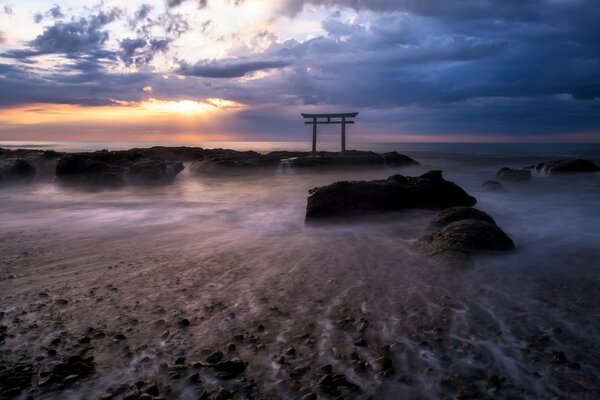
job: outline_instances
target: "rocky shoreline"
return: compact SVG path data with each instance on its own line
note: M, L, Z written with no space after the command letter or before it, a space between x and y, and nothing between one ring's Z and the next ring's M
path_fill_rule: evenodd
M206 149L195 147L153 147L116 151L104 150L86 153L63 153L50 150L46 151L25 149L12 150L0 148L0 184L20 184L32 182L37 177L55 177L57 182L72 185L103 187L119 187L127 185L160 185L171 184L177 175L185 168L183 163L189 163L189 171L192 176L219 176L225 174L245 174L253 172L275 171L279 167L286 169L328 168L354 168L419 165L417 161L395 152L380 154L372 152L351 150L344 153L324 152L311 153L307 152L272 152L264 154L252 151L239 151L227 149Z

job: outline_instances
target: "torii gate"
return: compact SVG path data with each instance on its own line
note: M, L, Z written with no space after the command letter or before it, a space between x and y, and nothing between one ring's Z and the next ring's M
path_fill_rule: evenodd
M341 124L341 150L343 154L346 149L346 124L354 124L354 118L358 115L358 111L353 113L345 113L323 114L313 114L301 113L302 117L306 119L305 124L313 124L312 152L316 153L317 126L319 124Z

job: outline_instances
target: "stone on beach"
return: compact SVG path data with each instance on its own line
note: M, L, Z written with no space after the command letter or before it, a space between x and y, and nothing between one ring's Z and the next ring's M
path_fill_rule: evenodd
M411 208L426 208L441 209L454 206L471 206L476 203L476 199L452 182L444 180L441 171L431 171L417 177L406 177L402 175L394 175L386 179L370 181L342 181L310 190L307 204L306 215L306 220L379 212L396 211Z
M492 217L482 211L466 207L454 207L443 211L431 224L428 230L430 233L417 242L417 247L426 254L430 256L442 256L452 260L460 260L464 256L468 257L474 254L479 253L514 250L514 243L510 238L495 222Z

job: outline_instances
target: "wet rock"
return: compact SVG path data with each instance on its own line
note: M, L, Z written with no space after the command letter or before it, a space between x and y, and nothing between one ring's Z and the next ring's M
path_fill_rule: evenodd
M371 363L372 366L375 371L384 371L392 368L392 363L391 359L385 356L381 356L374 359Z
M78 355L73 355L64 359L63 361L56 364L49 370L43 371L40 374L40 379L37 383L41 386L45 386L55 384L72 384L79 381L92 374L95 370L94 357L85 357Z
M156 383L151 383L141 388L141 393L144 393L155 397L160 395L160 392L158 387Z
M133 164L126 172L125 177L129 184L138 185L161 185L173 183L176 177L184 168L183 163L179 162L160 161L152 160L145 160Z
M400 166L412 166L419 165L418 162L407 156L394 152L380 154L368 151L362 151L350 150L343 153L319 152L315 154L307 153L292 153L284 154L284 152L270 153L272 155L277 155L283 158L282 165L289 168L313 168L318 167L322 168L363 167L367 166L371 167Z
M190 326L190 322L187 318L183 318L178 321L178 325L181 327L185 328Z
M484 190L491 192L500 192L505 190L505 187L500 182L493 180L488 180L484 182L483 182L481 186Z
M108 155L108 153L97 152L95 153L85 153L68 155L60 159L56 167L56 177L58 181L65 184L97 186L102 187L116 187L123 186L127 183L124 177L126 170L127 162L117 157Z
M500 229L489 215L475 209L469 210L462 207L457 207L445 210L436 218L430 227L430 233L418 241L416 247L431 257L440 256L445 257L449 261L453 260L457 262L465 261L466 257L478 253L514 250L514 243L505 232Z
M232 150L218 149L210 151L206 151L203 158L191 164L190 169L190 174L194 176L201 176L213 174L234 173L254 171L265 168L271 168L273 169L279 165L280 161L278 157L268 155L264 155L253 151L241 152Z
M0 185L4 184L23 183L30 183L36 175L36 168L35 164L25 159L19 158L12 158L10 159L4 159L0 160Z
M564 173L587 172L596 172L600 171L600 167L590 160L580 159L572 159L568 160L560 160L544 162L537 164L535 168L536 171L551 175Z
M514 182L522 182L531 180L531 171L524 169L518 169L520 170L504 167L499 170L496 175L496 178L501 181Z
M217 377L224 379L232 379L238 376L244 372L248 364L238 359L233 359L231 360L218 362L208 366L217 371Z
M217 363L223 360L223 353L219 351L215 351L208 356L206 360L208 363L213 364Z
M407 177L400 175L394 175L385 180L365 181L347 181L337 182L327 186L318 187L309 191L306 214L306 220L378 212L395 211L410 208L445 208L455 206L473 206L477 200L455 184L443 179L441 171L431 171L418 177Z
M233 393L221 387L220 388L216 390L213 394L211 398L213 400L223 400L232 399L233 397Z
M32 375L34 375L33 366L29 364L21 364L11 365L3 364L0 368L0 398L13 398L19 396L23 390L31 386Z
M564 364L568 362L568 360L566 356L563 352L557 351L556 351L552 353L552 363L557 364Z

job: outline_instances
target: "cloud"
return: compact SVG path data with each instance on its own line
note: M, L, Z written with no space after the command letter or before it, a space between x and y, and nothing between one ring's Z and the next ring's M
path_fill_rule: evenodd
M175 7L180 6L180 5L189 0L167 0L167 6L170 7ZM198 3L199 8L205 8L207 5L207 0L193 0Z
M3 44L7 42L7 38L5 33L1 31L0 32L0 44Z
M213 61L209 62L203 61L194 65L182 64L178 72L183 75L211 78L233 78L242 77L252 72L271 69L275 69L287 67L290 63L283 61L243 61L231 61L219 62Z
M127 66L135 65L139 66L149 63L157 53L165 52L168 50L171 40L167 38L155 38L148 40L141 38L135 39L125 39L120 42L121 52L120 57Z

